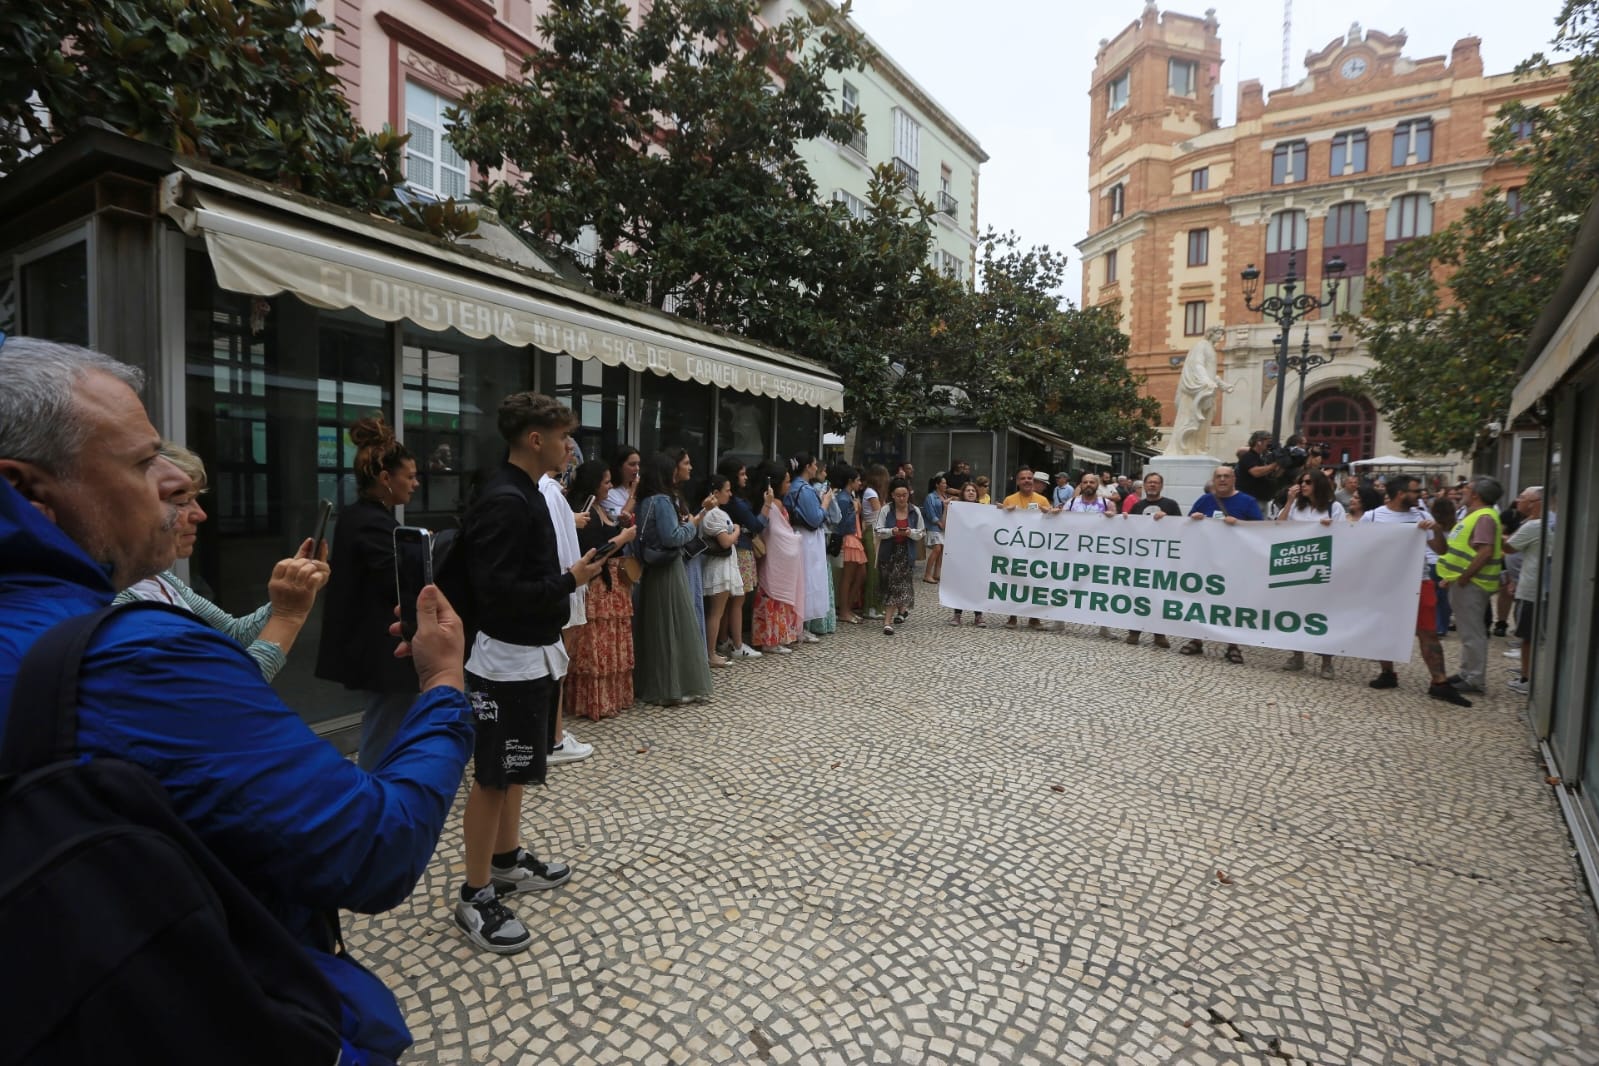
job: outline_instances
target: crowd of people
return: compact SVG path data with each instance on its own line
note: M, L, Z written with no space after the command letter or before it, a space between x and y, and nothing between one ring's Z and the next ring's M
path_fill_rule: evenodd
M506 458L476 492L458 527L431 545L435 579L397 622L395 513L418 488L418 461L378 415L349 426L358 498L339 513L330 545L308 539L270 572L267 605L235 618L190 589L171 569L193 550L209 482L202 457L160 437L141 404L139 371L85 348L0 336L0 544L0 707L29 698L16 685L25 655L51 628L115 602L127 603L90 637L77 686L76 747L80 754L135 763L164 787L176 816L262 906L310 960L331 1001L328 1035L347 1063L393 1064L410 1042L394 997L342 947L336 910L380 912L406 899L429 862L470 757L474 772L462 818L465 857L452 915L472 944L500 955L527 950L534 934L513 909L515 897L564 885L572 869L534 846L525 801L551 768L593 753L564 723L614 717L640 701L669 706L709 700L720 671L824 642L840 625L874 625L891 638L917 611L917 584L939 582L950 514L995 503L989 482L963 462L933 476L918 495L912 464L824 467L808 453L752 464L730 457L702 473L682 448L582 460L572 439L577 416L553 398L525 391L507 396L494 414ZM1483 684L1486 633L1505 558L1522 559L1521 582L1536 588L1539 521L1505 536L1496 481L1474 478L1426 508L1414 477L1334 488L1327 474L1308 466L1266 504L1240 488L1244 466L1219 466L1206 492L1190 504L1165 497L1162 476L1053 478L1023 467L997 506L1011 510L1265 521L1413 523L1430 531L1417 627L1434 697L1460 704ZM344 759L270 688L320 594L325 602L315 673L363 695L358 758ZM1439 638L1451 600L1462 643L1459 673L1446 675ZM1517 634L1526 639L1532 614L1518 585L1507 596ZM1538 517L1542 493L1528 488L1515 502L1522 518ZM1384 663L1373 687L1395 687L1393 664Z

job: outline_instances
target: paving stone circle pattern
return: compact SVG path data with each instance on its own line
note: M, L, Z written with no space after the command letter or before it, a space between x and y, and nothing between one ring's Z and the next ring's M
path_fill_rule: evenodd
M1523 698L1508 692L1504 639L1490 640L1490 691L1464 710L1427 699L1420 657L1401 669L1399 690L1370 691L1375 664L1339 659L1334 680L1280 671L1286 653L1245 648L1245 666L1225 663L1216 644L1196 659L1074 625L1060 631L951 628L930 587L918 584L920 605L896 636L848 625L819 645L714 671L718 693L708 705L634 708L605 723L568 723L597 753L586 762L559 767L523 807L528 844L575 867L568 886L511 901L540 939L531 952L505 959L472 950L450 919L463 868L458 801L431 867L408 904L381 916L347 918L349 947L398 992L417 1041L406 1064L962 1063L1569 1064L1599 1062L1599 969L1592 911L1552 789L1529 735Z

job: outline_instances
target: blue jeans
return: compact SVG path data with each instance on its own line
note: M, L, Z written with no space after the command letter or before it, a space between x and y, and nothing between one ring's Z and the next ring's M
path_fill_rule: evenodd
M367 703L363 711L357 763L360 768L369 772L374 771L386 754L418 694L410 692L369 692Z
M1441 637L1446 636L1449 631L1452 619L1452 611L1449 595L1449 588L1447 584L1437 585L1438 577L1435 567L1429 567L1429 578L1434 581L1437 586L1437 596L1436 619L1437 635Z

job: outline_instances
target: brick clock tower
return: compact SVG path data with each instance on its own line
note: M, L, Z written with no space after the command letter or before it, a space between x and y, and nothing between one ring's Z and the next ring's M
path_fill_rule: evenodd
M1300 82L1268 94L1253 78L1238 85L1237 122L1222 128L1217 113L1222 43L1214 10L1200 18L1157 9L1150 1L1138 20L1098 48L1089 89L1089 234L1077 247L1083 256L1083 306L1110 306L1131 340L1129 364L1163 406L1163 428L1172 428L1176 385L1187 353L1207 336L1219 351L1218 376L1233 389L1219 397L1207 451L1229 460L1254 428L1269 427L1277 383L1274 327L1246 309L1238 278L1247 263L1260 268L1262 295L1282 281L1291 252L1300 279L1324 294L1322 265L1336 253L1349 265L1339 291L1337 312L1360 315L1367 269L1397 245L1447 226L1490 189L1516 206L1525 171L1495 158L1487 145L1500 108L1509 102L1548 103L1567 87L1565 67L1536 78L1484 74L1478 38L1462 38L1446 56L1405 57L1405 35L1364 31L1358 26L1306 56ZM1286 381L1284 434L1301 424L1313 443L1328 443L1334 464L1402 450L1368 397L1344 384L1372 367L1353 329L1345 329L1331 364L1311 371L1303 383L1293 374ZM1329 322L1311 318L1311 350L1328 351ZM1290 350L1301 350L1305 327L1295 326Z

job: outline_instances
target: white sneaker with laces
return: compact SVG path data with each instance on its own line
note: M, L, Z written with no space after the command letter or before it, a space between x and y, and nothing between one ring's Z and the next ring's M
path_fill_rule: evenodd
M762 653L758 651L746 643L742 645L738 648L726 653L734 658L752 659L762 657Z
M493 886L481 890L471 901L461 900L456 903L455 918L458 925L472 942L484 950L503 955L514 954L527 949L532 943L531 933L517 917L501 903Z
M820 643L819 637L808 631L803 631L801 635L801 643L814 644Z
M1508 681L1508 687L1514 692L1525 695L1530 694L1530 680L1525 678L1513 678Z
M581 761L591 756L594 751L593 745L581 742L567 731L563 731L562 740L547 756L547 764L552 766Z

